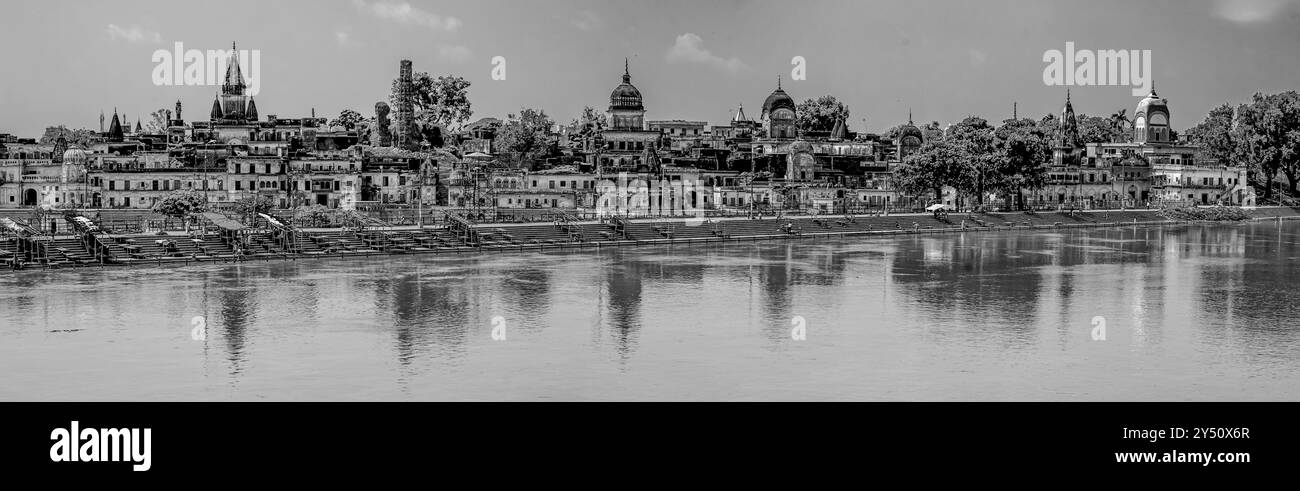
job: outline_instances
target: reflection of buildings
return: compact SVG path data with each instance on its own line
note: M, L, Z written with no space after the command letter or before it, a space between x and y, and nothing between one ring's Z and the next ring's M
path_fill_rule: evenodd
M613 337L617 352L626 359L636 347L637 338L641 327L641 303L642 299L643 263L635 260L627 260L620 266L606 269L603 292L598 308L607 314L606 320L599 327Z
M242 374L249 327L257 323L258 298L255 289L251 289L241 284L240 277L237 273L232 277L223 277L218 283L219 291L216 295L219 306L220 318L218 324L227 347L228 358L231 364L231 376Z

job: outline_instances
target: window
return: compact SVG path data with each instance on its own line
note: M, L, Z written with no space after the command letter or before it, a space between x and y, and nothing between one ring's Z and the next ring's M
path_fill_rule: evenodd
M389 176L383 176L382 183L384 184L381 184L385 187L389 186Z
M556 184L554 180L550 180L552 181L549 181L549 187L550 189L554 189L556 188Z
M109 190L115 190L116 188L115 184L116 182L117 181L110 180L109 183Z
M242 190L242 186L241 181L236 181L238 180L234 181L235 190Z
M152 183L152 190L156 191L159 190L159 183L157 180L153 180Z

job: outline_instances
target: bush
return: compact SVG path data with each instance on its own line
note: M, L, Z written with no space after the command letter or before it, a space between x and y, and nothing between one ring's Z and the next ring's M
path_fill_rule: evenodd
M1161 215L1170 220L1185 221L1242 221L1251 219L1250 215L1239 207L1216 206L1203 208L1192 207L1182 208L1169 208L1161 211Z
M313 205L297 209L294 214L294 218L301 224L305 224L312 227L319 227L328 223L332 214L330 209L321 205Z

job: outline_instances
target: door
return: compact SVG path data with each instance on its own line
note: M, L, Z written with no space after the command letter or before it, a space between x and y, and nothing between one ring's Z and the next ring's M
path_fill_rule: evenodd
M37 203L37 191L34 189L29 189L25 191L24 202L22 203L26 206L35 206Z

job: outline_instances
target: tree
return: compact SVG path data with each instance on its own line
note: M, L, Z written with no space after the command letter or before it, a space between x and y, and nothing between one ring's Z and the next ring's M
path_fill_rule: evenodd
M586 136L601 132L605 127L605 117L599 112L591 106L585 106L582 111L581 115L570 123L572 130L579 136Z
M366 119L359 112L349 109L345 109L340 112L339 116L329 123L330 126L337 126L345 128L347 130L353 130Z
M328 223L332 214L331 209L321 205L312 205L295 210L294 217L300 224L305 223L312 227L318 227Z
M1076 117L1077 127L1081 143L1085 144L1090 143L1103 143L1118 142L1123 140L1123 134L1119 131L1110 118L1106 118L1084 115L1080 115Z
M71 130L63 125L46 127L44 133L38 142L43 145L53 145L59 137L64 137L70 147L75 146L87 149L97 135L97 133L89 129L81 129Z
M1288 190L1292 196L1296 196L1300 177L1300 95L1293 91L1268 95L1256 93L1251 103L1240 107L1230 136L1235 142L1233 156L1236 161L1245 163L1254 178L1254 184L1258 186L1262 177L1266 200L1272 198L1272 184L1278 173L1284 174L1289 182Z
M974 180L970 166L965 164L969 157L963 144L941 141L925 142L918 151L904 160L894 171L893 180L896 187L909 195L920 195L931 190L937 199L942 198L942 188L946 186L954 188L959 192L969 189Z
M274 203L271 197L263 196L252 196L236 200L233 204L234 210L242 216L250 218L250 224L252 216L258 213L268 213L273 209Z
M984 118L969 116L950 128L946 140L961 147L966 160L962 163L968 167L973 180L973 189L978 204L982 204L987 189L996 189L1000 187L1001 156L996 147L996 131Z
M1116 135L1115 142L1129 142L1133 131L1131 123L1126 113L1128 109L1121 109L1108 118L1112 129L1112 134Z
M183 190L170 193L153 206L153 211L169 217L184 220L186 230L188 234L191 217L206 211L207 202L205 197L199 192L192 190Z
M550 129L554 123L543 110L530 108L521 108L520 114L510 114L498 134L498 142L506 151L518 153L521 161L535 156L546 151Z
M1038 121L1037 126L1037 130L1046 135L1049 141L1054 140L1057 136L1060 126L1060 119L1054 114L1048 114Z
M470 82L459 76L440 76L434 79L428 72L417 72L412 79L412 96L414 127L411 131L417 132L423 140L432 143L441 136L441 128L455 128L467 121L472 114L471 104L467 92ZM392 84L391 101L396 106L400 79L395 79Z
M944 139L945 135L944 128L936 121L931 121L933 122L927 123L920 127L923 133L924 139L926 142L933 141L938 141Z
M1194 144L1200 147L1205 155L1225 164L1231 161L1235 143L1231 136L1235 110L1230 104L1225 103L1210 110L1202 122L1187 130L1186 135L1190 143Z
M143 126L143 130L148 133L163 133L170 124L171 115L171 111L165 108L161 108L150 113L149 120Z
M1001 177L999 186L1006 194L1009 206L1011 197L1015 196L1018 209L1024 209L1024 190L1034 191L1046 186L1047 166L1051 158L1050 134L1043 131L1042 126L1030 119L1007 120L996 132L1000 166L998 173Z
M848 121L850 113L849 108L830 94L816 99L808 99L799 104L796 111L797 115L796 125L801 132L814 131L821 131L828 132L832 130L838 120Z

